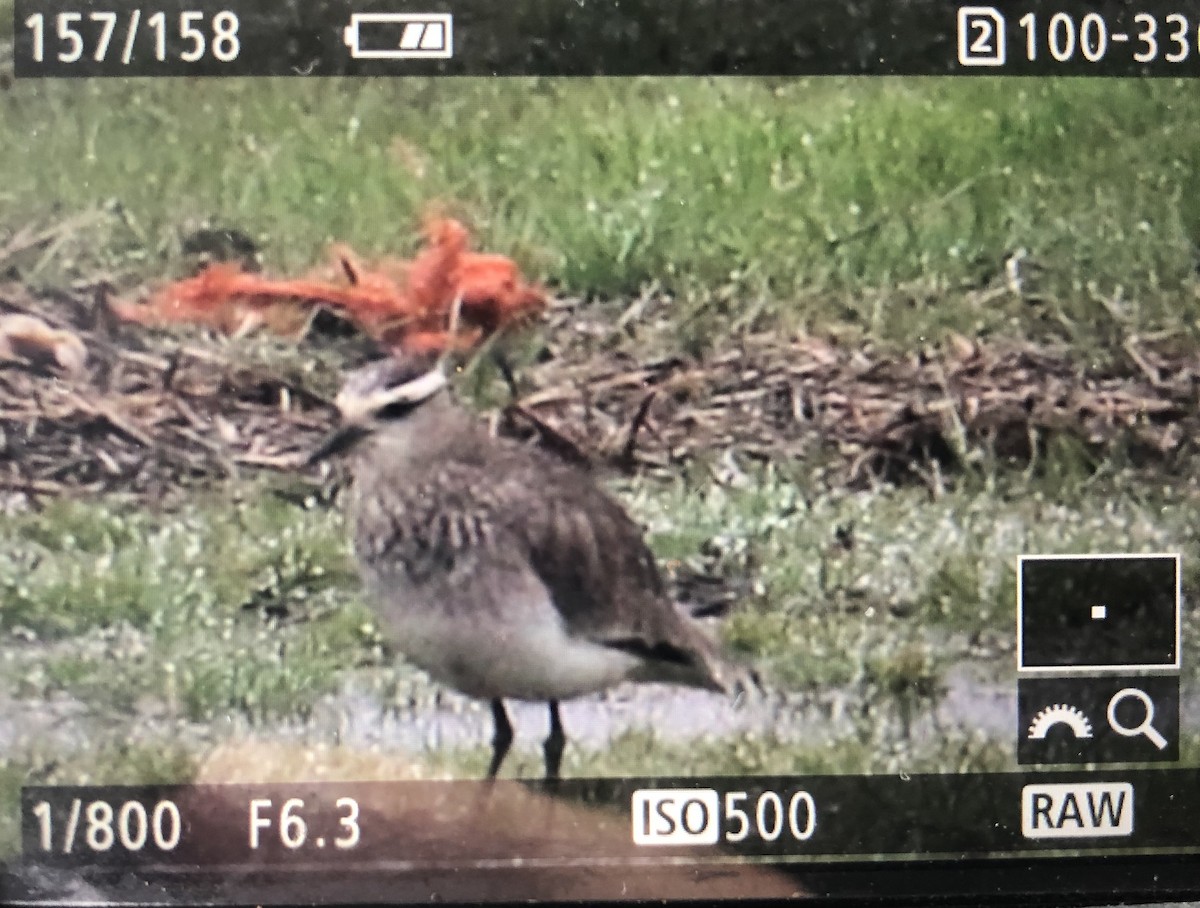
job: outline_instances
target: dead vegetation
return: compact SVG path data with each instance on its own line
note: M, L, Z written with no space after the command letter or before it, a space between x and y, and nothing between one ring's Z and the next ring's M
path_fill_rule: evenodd
M1120 361L1102 366L1082 362L1073 350L1015 341L976 342L957 335L941 346L908 353L838 345L819 338L764 332L729 338L704 360L678 356L640 358L636 337L593 345L591 350L570 338L570 354L553 356L528 374L536 389L522 398L518 410L625 469L667 469L701 458L729 466L728 451L751 461L803 457L821 445L842 461L841 479L854 485L873 477L893 481L933 481L935 471L952 471L989 456L1033 467L1052 436L1067 436L1100 455L1121 443L1139 463L1161 465L1192 453L1200 421L1200 353L1172 351L1128 339ZM559 308L549 335L551 347L582 321L582 313ZM594 324L592 335L617 335L613 329Z
M73 490L91 493L124 492L159 499L184 483L234 474L245 468L290 468L299 452L326 430L333 416L329 405L299 382L262 367L239 364L218 344L182 343L165 338L137 338L145 329L117 325L107 315L105 290L35 296L18 285L0 288L0 312L36 317L49 325L48 337L71 331L87 352L86 363L75 369L62 369L47 356L14 356L0 362L0 488L30 494L57 495Z
M496 423L504 430L539 438L587 460L630 471L669 471L691 462L712 464L715 472L751 461L801 458L818 450L834 454L848 483L878 478L927 481L989 454L1029 467L1054 435L1066 435L1098 453L1122 443L1148 465L1165 464L1193 452L1200 421L1200 355L1129 341L1123 360L1101 367L1079 362L1068 351L1012 341L983 344L956 337L936 350L901 353L841 346L816 338L760 333L728 338L703 360L675 354L646 357L646 349L662 349L669 334L657 333L651 345L620 320L600 320L582 304L559 304L543 329L544 356L517 376L518 399ZM109 318L104 288L36 293L16 284L0 287L0 314L39 318L59 344L69 331L87 353L64 367L55 350L10 344L0 366L0 488L36 495L121 492L155 499L189 483L260 469L295 471L336 416L326 396L305 373L237 359L241 346L197 335L159 334ZM327 346L330 339L316 331L302 343Z

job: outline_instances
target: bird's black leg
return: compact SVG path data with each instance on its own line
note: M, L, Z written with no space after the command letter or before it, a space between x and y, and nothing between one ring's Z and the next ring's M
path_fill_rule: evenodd
M516 402L520 396L519 389L513 368L507 357L497 348L493 347L491 355L493 361L499 370L510 392L512 401Z
M491 702L494 725L493 752L487 775L487 779L494 779L513 741L513 730L501 698L496 698Z
M565 745L565 737L559 713L559 704L557 700L549 700L550 727L548 736L544 743L543 749L545 761L546 779L551 782L559 779L562 757Z

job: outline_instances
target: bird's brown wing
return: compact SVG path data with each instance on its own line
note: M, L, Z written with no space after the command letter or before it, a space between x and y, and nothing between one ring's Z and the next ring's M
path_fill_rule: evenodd
M548 590L568 629L595 641L634 654L646 662L646 680L661 680L722 689L720 662L713 644L699 628L683 617L670 600L654 557L644 540L642 530L615 500L602 491L588 474L568 464L524 450L521 465L504 470L491 491L496 500L507 502L507 530L520 541L532 568Z

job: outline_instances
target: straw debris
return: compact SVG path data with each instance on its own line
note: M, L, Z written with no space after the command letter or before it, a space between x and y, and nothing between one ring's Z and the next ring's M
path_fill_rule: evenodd
M646 349L665 349L664 334L650 344L616 323L588 323L581 303L557 305L546 328L544 357L519 375L520 394L497 421L501 431L543 441L587 463L631 472L671 472L690 462L708 464L719 481L754 461L776 461L832 453L845 482L928 481L933 465L943 476L989 454L1030 466L1054 434L1068 435L1099 454L1119 442L1145 465L1163 465L1193 452L1200 423L1200 356L1129 338L1121 359L1102 366L1077 361L1068 350L1014 341L979 343L958 336L937 348L908 353L839 345L813 337L755 333L731 337L705 358L673 354L646 356ZM15 284L0 287L0 318L33 318L69 357L22 356L19 344L0 363L0 489L39 495L124 492L152 500L185 485L260 470L295 472L336 418L334 407L308 375L263 363L240 362L238 344L191 335L184 341L110 319L104 287L41 293Z

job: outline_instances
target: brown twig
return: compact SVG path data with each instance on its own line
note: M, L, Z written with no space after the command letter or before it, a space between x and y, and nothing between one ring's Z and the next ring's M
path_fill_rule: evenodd
M656 396L655 391L650 391L642 400L634 414L628 430L627 439L622 449L617 462L625 472L633 473L635 465L635 453L639 431L647 418L651 406Z

